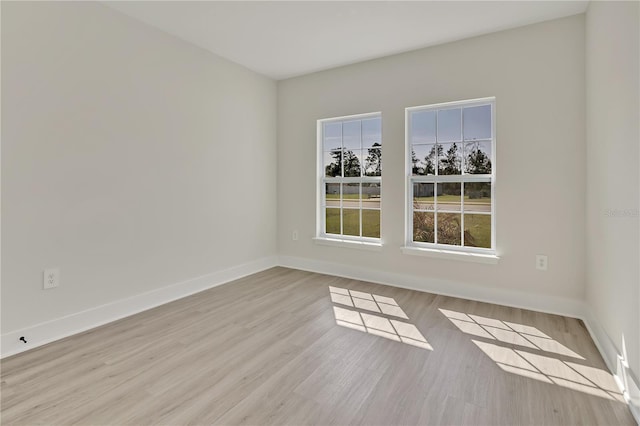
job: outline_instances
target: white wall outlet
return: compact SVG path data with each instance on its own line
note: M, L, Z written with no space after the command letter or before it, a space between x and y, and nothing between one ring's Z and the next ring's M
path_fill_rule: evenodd
M536 269L546 271L548 268L548 257L545 255L536 255Z
M57 268L52 268L44 270L43 281L43 289L49 289L54 288L59 286L60 282L60 270Z
M296 230L295 229L292 233L292 239L293 241L297 241L299 237L298 231Z

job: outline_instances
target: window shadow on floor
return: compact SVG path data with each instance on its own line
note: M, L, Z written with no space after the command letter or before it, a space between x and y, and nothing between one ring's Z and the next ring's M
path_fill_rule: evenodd
M613 377L608 371L587 365L585 358L535 327L518 323L461 312L443 309L438 310L462 332L477 337L471 341L504 371L532 379L604 398L621 402L626 402Z
M419 329L413 324L408 322L409 318L393 298L337 287L329 286L331 300L334 304L333 311L337 325L421 348L429 350L434 350Z

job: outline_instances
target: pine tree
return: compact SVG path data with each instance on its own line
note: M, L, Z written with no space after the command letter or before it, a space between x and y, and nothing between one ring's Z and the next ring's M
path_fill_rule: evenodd
M420 175L424 174L424 168L420 166L420 161L416 156L415 152L412 148L411 155L413 156L411 157L412 167L412 174L416 175Z
M344 177L361 177L361 166L359 158L350 150L344 150L344 162L343 157L342 150L331 151L334 161L325 167L326 176L331 177L343 177L341 167L342 163L344 163Z
M372 147L368 149L368 155L366 159L365 166L367 176L381 176L381 143L375 142Z
M330 152L334 160L329 164L325 168L326 176L331 177L342 177L341 163L342 165L342 150L335 150Z
M345 150L344 161L344 177L361 177L361 166L359 158L350 150Z
M454 144L448 149L446 156L440 160L440 165L439 174L444 175L457 175L461 174L461 160L458 154L458 148L456 143L452 143Z
M431 175L435 174L435 169L437 162L437 158L442 156L443 150L442 145L438 144L432 147L429 153L425 158L425 163L424 174L427 175L431 174Z
M487 155L482 151L478 145L476 145L467 156L466 168L466 172L470 174L491 174L491 161Z

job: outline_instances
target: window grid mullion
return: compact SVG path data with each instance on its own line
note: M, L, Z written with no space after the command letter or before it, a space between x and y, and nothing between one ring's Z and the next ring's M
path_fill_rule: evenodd
M326 192L326 185L324 176L321 180L322 190L321 196L322 212L322 222L320 230L321 229L326 235L326 217L327 213ZM322 162L322 168L324 168L324 164ZM321 142L324 143L324 140Z
M436 182L447 183L470 182L480 182L491 183L492 179L491 175L481 175L470 174L466 175L441 175L437 177L433 175L429 176L425 176L421 175L411 176L416 182L432 183Z
M341 139L340 143L341 149L341 156L340 154L341 162L341 177L343 178L345 177L344 172L344 164L345 160L344 158L345 154L344 143L344 124L340 122L341 135Z
M377 176L364 176L362 177L343 177L345 178L337 177L328 177L324 178L327 183L356 183L360 182L371 183L381 183L381 177Z
M359 140L360 154L360 176L358 188L359 200L358 204L359 206L359 237L363 237L363 226L362 221L363 217L362 210L362 178L364 175L364 162L363 143L362 130L363 132L362 121L361 119L359 123L360 125L360 133L359 131L360 136Z
M362 204L362 183L360 183L359 186L359 236L362 237L363 235L363 226L362 221L363 217L362 210L363 205Z
M439 154L438 156L439 144L440 142L438 136L438 125L439 111L436 111L435 135L436 136L435 141L436 141L435 146L435 159L436 157L434 168L434 175L437 177L439 174Z
M438 226L437 228L438 222L438 182L434 183L434 244L438 244ZM436 147L436 151L437 153L437 149Z
M465 247L465 235L464 218L465 220L464 211L464 181L460 182L461 190L461 195L460 193L461 201L460 215L461 231L461 247ZM462 157L460 175L464 174L464 163L463 165L464 157L464 108L460 108L460 127L461 149Z
M464 182L461 182L461 207L460 211L461 217L461 246L464 247L464 235L465 237L464 220Z
M344 233L343 229L344 225L343 220L344 216L343 197L344 197L343 192L343 188L344 184L341 183L340 186L340 218L339 216L340 222L340 235L343 235Z
M461 124L460 127L461 143L460 141L461 163L460 162L461 166L460 174L463 175L464 173L464 150L465 144L464 139L465 141L464 130L464 108L461 108L460 121Z

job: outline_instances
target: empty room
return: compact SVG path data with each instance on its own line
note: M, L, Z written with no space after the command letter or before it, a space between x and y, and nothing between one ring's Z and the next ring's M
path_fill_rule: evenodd
M640 414L640 1L135 1L35 2L1 1L1 152L0 423L19 425L636 425Z

